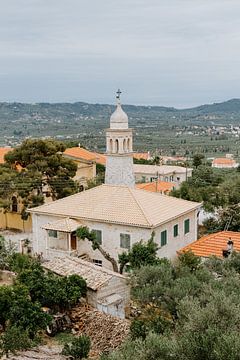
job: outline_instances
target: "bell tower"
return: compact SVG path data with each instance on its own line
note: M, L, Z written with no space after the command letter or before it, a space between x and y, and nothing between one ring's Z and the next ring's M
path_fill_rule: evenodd
M132 129L128 129L128 117L126 113L122 110L120 99L121 91L118 89L116 98L117 104L116 109L110 118L110 128L106 130L106 166L105 183L115 185L126 185L130 187L134 187L135 183L133 167L132 133Z

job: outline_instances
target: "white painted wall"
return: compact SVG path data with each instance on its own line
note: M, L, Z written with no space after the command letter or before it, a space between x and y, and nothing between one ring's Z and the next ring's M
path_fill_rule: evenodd
M159 257L174 258L178 250L197 239L197 210L196 210L189 213L156 228L152 229L128 226L121 225L79 220L83 225L87 226L91 229L100 230L102 231L102 247L116 259L118 259L118 254L119 254L126 250L120 247L120 233L130 234L131 240L131 245L142 240L147 241L150 237L153 229L155 232L155 241L160 247L161 241L161 231L167 230L167 244L158 250ZM41 227L49 222L53 222L61 218L52 216L33 214L32 218L33 224L33 251L37 253L43 253L44 258L52 258L54 255L54 251L49 252L47 249L47 231ZM78 240L77 249L79 255L87 254L91 259L102 260L103 266L112 269L111 264L107 261L105 259L98 250L92 250L91 243L86 240ZM184 236L184 219L190 219L190 232ZM179 224L179 235L176 237L173 236L173 227L175 224ZM56 256L64 256L67 254L63 251L56 252Z

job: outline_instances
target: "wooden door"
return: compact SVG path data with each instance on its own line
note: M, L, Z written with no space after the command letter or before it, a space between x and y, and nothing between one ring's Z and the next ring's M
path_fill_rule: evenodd
M71 250L76 250L77 248L77 238L75 233L71 233Z

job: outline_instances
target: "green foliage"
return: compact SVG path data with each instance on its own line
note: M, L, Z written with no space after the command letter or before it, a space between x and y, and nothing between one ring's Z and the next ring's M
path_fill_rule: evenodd
M102 355L101 360L156 360L160 359L167 360L238 360L240 348L239 330L240 326L240 306L239 302L240 290L240 258L239 254L234 253L231 257L223 260L212 258L202 264L196 264L191 254L183 257L175 265L168 263L153 266L143 267L135 271L132 277L132 293L133 299L140 309L140 316L131 323L131 337L117 350L107 355Z
M7 188L7 198L16 192L24 201L25 208L38 205L43 202L43 188L47 185L53 199L58 199L71 194L77 192L77 186L72 179L76 173L77 165L73 162L63 157L61 153L65 150L65 146L63 143L52 140L33 140L29 139L24 141L21 145L5 155L6 162L13 168L18 163L24 171L18 172L14 170L5 169L3 176L8 177L8 181L5 180ZM33 190L37 191L37 196L33 191ZM0 180L1 178L1 171L0 173Z
M60 277L56 275L52 274L46 274L43 270L41 266L36 266L36 267L25 270L20 273L17 278L17 282L27 287L29 291L32 301L37 301L43 306L49 307L55 310L59 309L64 310L69 308L74 305L79 301L82 296L86 296L87 287L86 286L86 281L77 275L71 275L67 277Z
M158 245L154 242L154 232L151 237L146 244L141 241L134 244L129 252L123 252L123 253L119 255L120 271L121 272L123 271L125 264L129 264L130 268L133 269L140 268L141 266L158 264L159 260L157 256Z
M38 260L31 257L25 254L22 254L14 252L8 257L9 269L12 271L16 273L20 273L24 270L26 270L28 269L32 271L35 268L40 267L40 263Z
M89 337L85 335L81 335L81 336L75 338L70 342L72 343L66 343L62 351L62 354L66 356L70 356L72 359L76 360L87 359L90 349L91 344L90 339Z
M236 232L240 231L240 202L239 204L231 205L222 209L217 210L216 218L212 218L212 217L204 221L203 224L206 229L208 233L212 233L223 230L236 231Z
M197 168L199 165L202 165L202 160L204 159L204 155L202 154L195 154L193 157L193 166Z
M18 350L25 350L31 347L36 344L31 340L29 339L29 335L27 331L14 325L12 326L7 328L5 332L1 335L0 340L0 355L4 355L4 354L8 355L9 352L15 353Z
M15 325L27 331L31 339L34 338L38 330L44 329L51 319L51 317L43 312L39 303L31 301L28 290L25 286L19 285L15 285L11 286L4 286L0 287L0 308L1 312L0 319L0 324L5 328L7 322L11 326Z
M192 271L196 270L200 266L201 262L201 258L197 257L199 256L194 255L194 254L191 250L180 254L179 253L178 260L181 266L186 266Z
M10 263L11 259L15 252L15 246L10 243L11 242L7 243L4 237L0 235L0 270L9 270L10 266Z

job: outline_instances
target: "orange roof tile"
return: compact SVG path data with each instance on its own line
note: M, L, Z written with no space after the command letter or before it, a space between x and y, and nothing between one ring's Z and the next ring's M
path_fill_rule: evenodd
M85 160L94 161L103 165L105 165L106 161L106 158L104 154L100 154L95 152L91 152L83 148L79 147L74 147L72 148L67 148L64 152L64 154L75 158L78 159L80 158Z
M150 158L150 154L147 152L143 153L134 153L133 156L134 158L140 160L140 159L149 160Z
M235 251L240 251L240 232L224 231L219 232L204 236L201 238L179 250L178 253L183 253L190 250L196 255L202 257L209 257L213 255L218 257L222 257L222 250L227 250L227 242L230 237L234 244L233 247Z
M0 164L3 164L5 162L4 157L8 152L12 150L12 148L0 147Z
M156 185L156 182L144 183L138 184L135 186L139 189L141 189L152 192L160 192L164 193L170 191L174 188L175 184L175 183L170 182L158 181Z
M222 164L231 165L235 165L236 163L237 162L233 159L227 158L215 158L212 163L215 164L220 164L218 165Z

